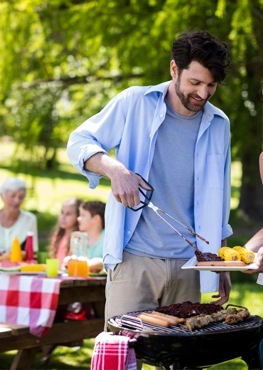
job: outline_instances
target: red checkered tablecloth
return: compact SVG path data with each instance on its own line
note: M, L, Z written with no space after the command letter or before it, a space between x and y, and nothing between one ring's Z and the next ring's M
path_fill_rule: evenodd
M41 338L51 327L55 317L58 301L61 280L37 276L33 276L0 274L0 322L10 323L30 326L30 333Z

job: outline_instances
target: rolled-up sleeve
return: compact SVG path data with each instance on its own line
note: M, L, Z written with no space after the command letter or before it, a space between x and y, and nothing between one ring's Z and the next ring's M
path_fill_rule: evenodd
M120 143L125 124L126 112L126 97L129 92L128 90L119 94L106 105L99 113L87 120L71 133L68 141L67 150L67 154L72 165L89 180L89 187L94 188L98 185L101 176L87 171L84 167L85 162L96 153L102 152L107 154L110 149L118 147Z

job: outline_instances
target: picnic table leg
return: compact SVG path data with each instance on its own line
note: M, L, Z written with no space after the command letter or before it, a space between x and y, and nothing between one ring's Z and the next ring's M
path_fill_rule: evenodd
M36 353L40 351L40 347L34 347L36 348L31 348L20 350L19 349L14 359L10 368L10 370L30 370L32 367L33 361Z

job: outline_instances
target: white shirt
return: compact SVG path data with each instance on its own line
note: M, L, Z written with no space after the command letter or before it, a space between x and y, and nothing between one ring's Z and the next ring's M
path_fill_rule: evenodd
M37 220L35 215L30 212L24 210L20 210L20 214L18 219L12 227L6 228L0 224L0 251L6 251L6 252L10 251L14 238L17 237L21 245L26 239L27 232L32 230L33 234L33 247L34 251L38 251L38 241L37 224Z

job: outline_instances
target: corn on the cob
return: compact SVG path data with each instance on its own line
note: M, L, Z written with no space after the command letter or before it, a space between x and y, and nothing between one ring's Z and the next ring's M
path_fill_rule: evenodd
M232 248L239 253L241 257L241 259L244 263L249 264L255 261L255 256L254 252L246 249L246 248L240 246L236 246Z
M219 249L218 253L219 257L220 257L226 261L241 261L241 257L239 253L235 250L232 248L227 247L223 247Z
M229 247L221 247L218 252L218 256L222 258L223 259L224 250L225 252L228 248L229 250Z
M46 269L44 264L26 264L21 266L21 270L19 271L24 272L45 272Z

